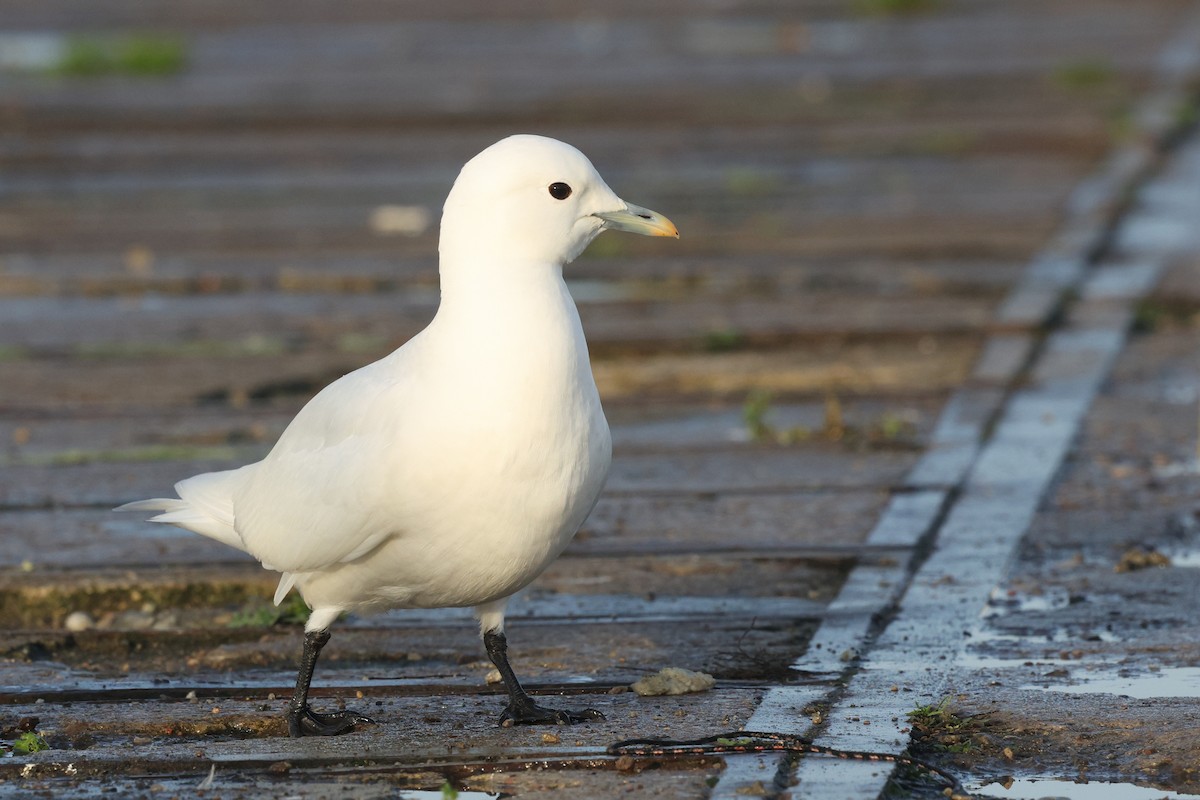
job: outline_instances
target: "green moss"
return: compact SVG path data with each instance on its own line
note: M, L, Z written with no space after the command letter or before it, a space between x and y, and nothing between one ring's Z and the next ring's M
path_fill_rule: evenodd
M769 195L778 191L782 182L778 176L758 169L748 168L732 168L726 171L725 182L727 191L732 195L743 197L749 197Z
M882 16L903 15L929 12L935 10L940 4L940 0L853 0L853 9L860 14Z
M81 343L75 347L75 355L84 358L138 358L160 356L183 357L225 357L270 356L284 354L289 348L282 337L254 334L235 340L196 340L180 342L158 342L148 341L126 342L93 342Z
M186 65L186 48L182 40L176 37L137 35L119 42L117 48L117 63L121 71L127 74L145 76L162 76L171 75L181 72Z
M624 258L629 256L631 252L631 247L629 243L629 237L610 234L597 237L587 248L585 255L590 258L611 259Z
M129 582L117 582L81 587L71 583L56 585L16 585L0 588L0 629L36 629L57 627L72 611L85 611L97 618L108 612L118 613L140 608L148 602L159 608L222 608L266 601L271 592L269 585L257 580L196 581L150 585L135 575Z
M363 333L346 333L337 338L337 348L340 352L357 354L374 352L383 350L388 343L388 338L383 336Z
M1087 91L1107 86L1116 76L1116 72L1111 63L1105 60L1081 60L1060 65L1055 69L1053 76L1054 82L1063 88L1074 91Z
M968 131L949 129L931 131L914 137L907 143L910 151L922 154L945 156L959 156L968 153L978 142L978 136Z
M98 40L84 37L72 37L68 42L61 59L53 71L61 75L75 77L92 77L109 74L113 71L113 59L106 46Z
M21 360L28 357L28 351L24 348L14 345L0 344L0 362Z
M1173 117L1173 121L1176 126L1182 128L1188 128L1200 122L1200 105L1192 101L1188 101L1179 103L1174 110Z
M118 37L82 35L69 38L59 63L52 68L53 73L67 77L91 78L118 75L145 77L160 77L173 75L182 71L187 65L187 49L183 40L178 36L153 34L134 34Z
M710 331L704 335L704 349L709 352L727 352L741 349L745 344L745 336L738 330L731 328L727 328Z
M78 449L46 453L20 454L8 457L0 457L0 466L47 466L58 467L79 466L96 463L131 463L194 460L232 461L250 455L259 454L261 447L241 448L230 446L201 446L166 444L106 450L88 450Z

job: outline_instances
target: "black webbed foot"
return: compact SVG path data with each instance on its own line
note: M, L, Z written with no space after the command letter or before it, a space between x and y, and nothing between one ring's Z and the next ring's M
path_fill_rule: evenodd
M591 708L575 711L549 708L539 705L526 696L523 702L510 702L500 717L499 724L503 727L511 727L515 725L571 725L594 721L603 721L606 717L600 712Z
M330 713L321 713L313 711L306 703L299 711L289 710L287 717L289 733L292 737L313 736L333 736L350 732L358 724L374 724L374 720L349 710Z
M489 656L500 673L511 701L500 717L499 724L503 727L511 727L515 725L568 725L605 720L604 715L597 710L589 708L578 711L552 709L539 705L524 691L513 672L507 656L507 642L503 632L486 631L483 636L485 647Z
M293 737L312 736L334 736L352 731L357 724L374 724L372 719L348 710L331 713L319 713L312 710L308 703L310 684L317 660L322 649L329 639L329 630L306 631L303 651L295 691L286 713L289 735Z

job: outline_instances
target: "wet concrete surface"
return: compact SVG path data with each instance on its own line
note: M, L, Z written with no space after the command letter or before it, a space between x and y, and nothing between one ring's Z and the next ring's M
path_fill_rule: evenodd
M179 75L74 77L7 67L0 79L0 580L0 748L7 754L23 726L38 731L49 750L0 758L0 796L439 797L446 783L465 797L942 797L936 781L879 763L752 756L615 759L606 745L633 736L692 738L744 727L800 733L849 749L911 750L981 786L1006 776L1136 782L1196 792L1195 591L1200 535L1194 507L1200 242L1194 237L1194 149L1176 139L1194 106L1194 2L984 2L760 4L745 9L611 3L603 11L559 4L398 9L372 0L286 7L272 3L173 6L10 3L0 23L0 55L20 61L34 31L46 47L132 28L179 32L189 56ZM568 552L513 604L510 637L515 668L545 702L595 705L607 721L568 729L498 729L501 701L468 612L434 611L349 619L338 625L316 677L318 702L366 710L378 723L336 740L287 740L281 718L299 648L299 628L269 606L274 574L211 542L107 511L130 499L164 494L178 478L259 458L297 409L327 381L396 347L424 325L436 303L436 211L459 163L500 135L533 128L579 144L622 195L667 212L685 234L677 245L603 238L570 271L614 432L615 466L604 497ZM716 688L696 695L642 699L624 687L668 665L712 673ZM955 537L1003 528L1005 546Z

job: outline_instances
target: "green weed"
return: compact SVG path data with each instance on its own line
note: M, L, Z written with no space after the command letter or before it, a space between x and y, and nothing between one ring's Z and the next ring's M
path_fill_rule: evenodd
M50 749L46 741L36 733L30 731L21 734L13 741L12 751L14 755L26 755Z
M919 737L936 743L939 748L947 752L960 753L970 752L974 746L970 733L975 726L975 720L958 716L950 707L950 698L946 697L937 704L921 705L906 714L915 732Z
M311 610L298 593L292 593L278 606L264 606L258 605L246 608L233 615L228 624L232 628L255 627L269 627L279 625L303 625L311 615Z
M773 438L773 429L766 421L765 417L770 408L771 396L769 392L761 390L754 390L748 397L743 407L742 414L744 423L752 440L758 442L766 441Z

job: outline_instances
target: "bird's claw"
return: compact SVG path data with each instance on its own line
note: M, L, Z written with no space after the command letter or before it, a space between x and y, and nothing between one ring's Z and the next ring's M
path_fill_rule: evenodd
M570 725L605 720L604 714L594 709L588 708L577 711L547 708L530 701L526 703L510 703L501 715L499 723L501 727L511 727L515 725Z
M300 711L289 711L288 718L289 733L292 737L315 736L334 736L350 732L358 724L374 724L374 720L352 711L342 711L330 713L320 713L314 711L306 704Z

